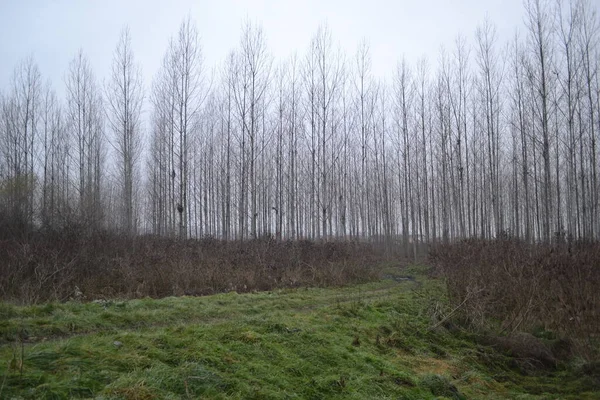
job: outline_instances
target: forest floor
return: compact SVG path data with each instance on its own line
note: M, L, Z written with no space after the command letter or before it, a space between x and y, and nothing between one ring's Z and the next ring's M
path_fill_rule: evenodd
M435 398L472 399L589 399L600 398L588 376L580 375L573 366L525 372L508 356L478 342L473 335L457 328L444 328L442 323L449 310L443 281L429 276L425 268L388 266L380 281L341 288L304 288L242 294L234 292L203 297L186 297L121 301L101 300L85 303L73 302L20 307L0 302L0 399L56 399L79 398L114 399L325 399L431 399Z

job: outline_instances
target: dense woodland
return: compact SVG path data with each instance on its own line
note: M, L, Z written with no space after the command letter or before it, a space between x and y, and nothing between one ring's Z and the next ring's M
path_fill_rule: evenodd
M394 238L405 243L443 241L469 237L491 238L508 235L529 241L549 241L555 237L595 239L600 237L599 137L600 133L600 21L591 0L554 1L526 0L523 8L525 24L508 43L500 41L493 23L487 20L477 26L472 37L457 36L454 47L441 49L437 60L401 60L386 80L373 75L368 42L360 43L354 54L343 54L327 25L319 28L305 49L290 59L274 60L260 25L244 22L239 43L215 69L203 58L202 42L211 38L189 16L170 40L160 70L151 82L144 83L127 28L116 45L110 76L97 76L82 49L72 60L62 82L47 82L33 57L16 66L10 85L0 91L0 218L8 235L77 226L88 231L115 231L126 235L151 234L176 238L210 237L241 240L267 236L288 239L371 239ZM58 98L53 87L64 83L66 98ZM411 38L398 38L398 54L402 53L401 43Z

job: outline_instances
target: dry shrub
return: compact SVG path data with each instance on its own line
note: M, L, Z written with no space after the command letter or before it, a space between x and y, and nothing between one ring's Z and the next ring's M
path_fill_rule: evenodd
M206 239L181 241L161 237L145 236L129 238L109 233L84 234L84 230L72 226L59 232L32 233L22 240L11 239L0 241L0 299L26 303L75 298L87 299L108 298L161 297L173 295L203 295L228 291L242 292L287 287L310 286L334 286L367 281L376 278L378 272L374 267L380 260L380 253L368 243L342 242L282 241L265 238L241 242Z
M582 347L580 353L590 352L600 332L600 242L561 242L550 245L530 244L512 238L504 237L496 240L468 240L457 243L437 246L430 254L437 269L447 280L450 298L460 309L465 322L476 328L491 328L499 326L502 333L513 333L519 331L552 331L563 337L577 339L577 344Z

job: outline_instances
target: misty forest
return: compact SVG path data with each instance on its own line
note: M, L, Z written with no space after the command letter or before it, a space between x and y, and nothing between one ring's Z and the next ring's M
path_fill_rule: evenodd
M0 300L0 373L0 398L42 398L53 390L56 398L107 396L102 398L283 398L293 392L304 398L370 398L375 389L404 398L519 398L594 398L600 391L600 117L600 17L592 0L524 0L521 26L509 40L501 40L492 18L486 18L431 59L405 60L398 37L398 62L385 77L374 75L368 38L346 53L325 21L306 44L287 60L273 57L260 22L247 19L240 24L239 42L223 60L205 60L202 45L212 36L187 15L164 49L161 66L151 81L145 81L128 26L122 29L107 77L96 74L83 48L73 55L62 81L49 82L33 55L16 64L9 83L0 90ZM112 331L136 335L138 353L164 339L166 353L145 353L148 359L111 359L131 350L133 337L122 336L89 350L76 338L100 339ZM56 375L44 357L62 357L61 340L72 337L70 357L86 359L86 351L94 351L104 364L84 367L65 364ZM220 338L219 346L203 347L185 335ZM359 357L371 357L373 371L354 370ZM82 382L65 384L76 367ZM243 332L216 321L236 320ZM345 322L333 326L329 321L334 314ZM280 374L278 385L268 380L271 373ZM158 377L172 376L173 385ZM265 345L259 356L251 351Z
M505 234L531 242L559 237L597 239L600 234L597 138L600 132L598 17L588 1L556 4L531 0L524 5L526 28L507 43L498 42L493 22L482 21L471 38L457 36L454 48L441 49L437 60L401 60L386 80L373 76L368 42L358 44L355 54L343 54L336 45L335 34L323 24L303 51L287 60L273 60L259 24L244 22L238 46L214 68L203 59L199 28L187 17L165 51L161 70L151 82L143 82L128 30L124 29L115 49L110 77L96 77L83 48L72 60L62 82L47 82L32 57L15 66L12 82L1 94L1 204L5 222L23 229L54 229L77 223L89 230L111 230L125 235L150 234L181 238L210 237L241 240L269 235L276 238L345 239L402 238L426 243L471 237L492 238ZM52 85L65 84L65 98L57 98Z

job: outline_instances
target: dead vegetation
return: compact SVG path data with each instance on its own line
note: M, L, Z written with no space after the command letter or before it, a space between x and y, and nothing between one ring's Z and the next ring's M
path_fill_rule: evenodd
M184 241L152 236L126 237L110 233L85 234L83 230L71 227L60 231L28 234L19 239L7 239L0 241L0 299L21 303L34 303L46 301L62 301L70 299L89 300L104 298L164 297L174 295L204 295L228 291L244 292L277 288L305 286L336 286L376 279L378 271L373 267L381 262L381 252L370 243L342 242L278 241L269 237L241 242L216 240L211 238Z
M519 240L505 237L495 240L480 240L474 239L448 245L439 245L432 251L431 258L436 266L436 270L446 278L450 300L459 308L456 317L464 326L480 331L493 332L497 337L492 340L494 345L519 358L528 359L545 366L577 354L589 359L595 359L598 355L597 339L600 332L600 242L559 241L551 245L529 244ZM536 337L549 343L552 348L546 348ZM521 332L531 332L533 336Z

